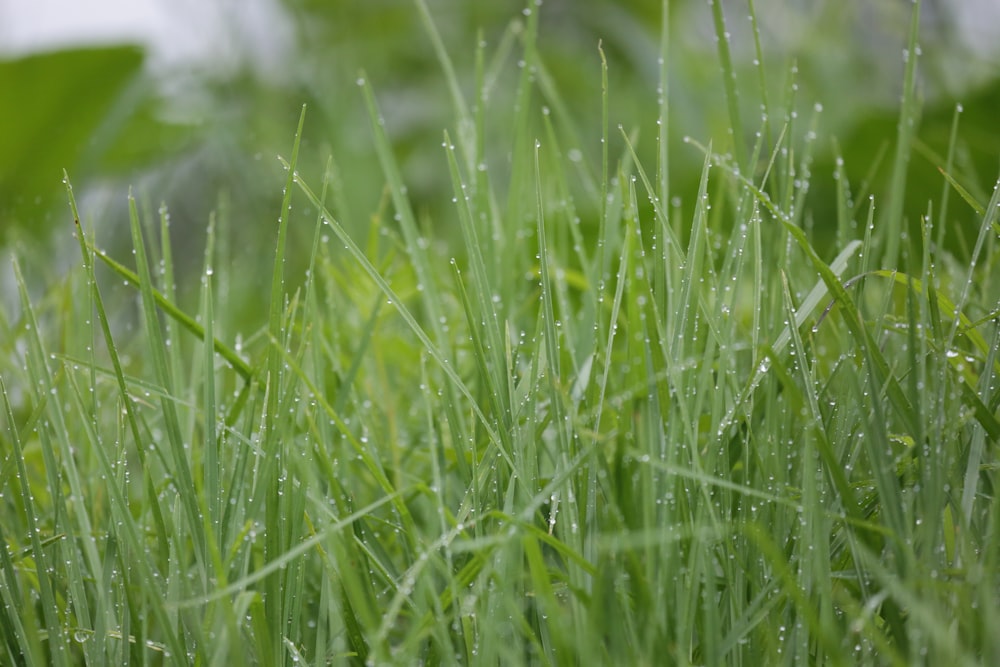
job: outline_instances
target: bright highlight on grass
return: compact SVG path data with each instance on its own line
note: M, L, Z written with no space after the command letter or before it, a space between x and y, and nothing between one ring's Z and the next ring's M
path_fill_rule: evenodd
M1000 259L1000 189L982 203L948 164L926 164L981 220L976 244L961 257L940 244L950 222L934 198L920 221L907 220L902 205L913 134L919 5L915 5L889 191L856 202L842 173L835 184L838 228L825 236L810 230L810 187L813 144L823 140L821 107L793 115L795 100L767 98L762 64L756 91L735 76L722 2L712 7L732 134L686 143L704 159L697 191L673 191L668 166L669 88L663 73L655 164L643 164L635 132L611 131L607 61L601 52L605 128L600 162L582 164L557 87L536 48L539 9L534 2L523 12L517 85L508 100L485 74L488 51L479 46L475 95L467 100L427 6L416 4L448 84L454 113L438 164L453 188L454 218L433 224L456 238L433 239L414 211L378 104L377 83L358 78L392 209L365 240L353 237L329 197L331 178L298 171L299 143L309 131L305 109L288 160L267 304L257 331L238 347L220 308L220 284L242 279L216 257L215 240L236 224L221 215L209 222L198 303L179 302L166 212L149 221L129 198L133 259L105 255L67 185L82 260L64 281L45 289L27 283L14 257L20 313L4 316L0 434L0 663L16 665L446 664L542 665L1000 664L1000 507L996 490L1000 412L1000 307L992 275ZM290 206L316 213L304 284L286 288ZM487 119L513 113L507 163L485 153ZM762 128L740 114L738 94L759 96L767 113ZM137 310L114 313L124 297L139 298ZM661 53L669 60L669 24L664 20Z

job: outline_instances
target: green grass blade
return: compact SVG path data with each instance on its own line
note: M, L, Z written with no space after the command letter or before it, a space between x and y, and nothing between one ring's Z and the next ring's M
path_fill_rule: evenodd
M729 131L732 139L733 149L737 164L744 170L746 166L746 149L744 143L743 129L741 120L739 94L736 77L736 73L731 53L730 33L726 27L723 7L723 3L718 0L714 0L710 3L712 10L712 14L718 58L721 68L729 118Z
M215 313L213 295L215 226L214 217L209 221L203 271L202 300L202 310L205 329L202 348L203 379L203 393L202 416L204 432L203 475L203 487L206 506L205 513L208 524L208 534L212 536L213 551L217 551L222 539L222 493L220 487L219 435L217 431L214 332Z
M155 298L152 292L152 279L134 197L129 197L129 216L140 287L145 327L152 369L165 393L160 402L173 469L171 473L188 524L187 529L194 543L196 557L207 566L208 559L202 514L199 507L191 468L176 406L173 398L175 394L174 381L170 368L166 344L163 338L160 321L157 315Z
M181 310L165 295L160 291L153 288L152 293L158 307L167 315L199 339L204 339L205 335L203 326ZM249 380L252 375L252 369L240 356L237 352L223 342L216 339L213 343L214 350L228 362L244 379ZM140 279L136 273L119 263L99 249L88 243L86 250L91 252L107 266L122 278L130 285L138 287L140 283Z
M443 353L431 340L401 299L340 224L330 213L301 177L296 181L309 201L322 210L328 225L356 261L376 284L421 342L428 353L438 364L444 373L464 397L470 401L472 410L488 435L491 442L499 447L502 455L512 469L517 469L513 461L505 450L492 424L479 407L475 397L464 381L459 376Z
M918 43L921 4L920 0L916 0L913 5L908 43L904 52L905 70L899 118L897 125L896 150L893 161L888 207L884 216L880 223L881 239L884 244L883 267L894 268L898 266L900 250L900 240L904 231L904 200L912 142L915 134L919 108L916 93L917 65L920 51Z
M264 552L266 561L273 564L290 549L292 542L291 527L287 521L299 518L283 515L286 505L285 497L292 492L286 473L286 448L282 431L281 407L285 397L285 378L283 357L278 347L285 338L285 257L292 197L306 109L303 105L296 131L290 161L286 165L287 175L278 222L275 246L275 254L271 280L268 326L269 338L277 343L269 348L267 359L266 401L262 447L264 455L260 485L264 506L266 531ZM289 618L285 603L284 591L290 582L290 573L283 569L266 578L263 600L267 624L271 637L266 646L273 652L265 658L273 665L285 664L287 657L283 647Z
M63 625L60 620L60 612L54 587L54 568L50 563L50 556L42 546L41 529L34 502L20 436L17 431L15 418L6 389L6 384L0 376L0 393L3 397L6 418L8 423L18 483L25 515L25 522L29 536L32 554L36 568L39 600L45 625L48 629L48 658L54 666L69 665L69 640L62 629ZM15 262L15 272L19 270Z

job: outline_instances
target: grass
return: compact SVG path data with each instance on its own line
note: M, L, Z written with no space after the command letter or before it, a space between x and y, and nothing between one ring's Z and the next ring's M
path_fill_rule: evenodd
M767 98L762 68L757 91L769 110L754 143L745 145L722 5L713 11L733 133L705 145L686 142L705 159L697 192L672 192L668 166L669 82L662 76L656 165L642 165L633 133L609 131L607 63L603 70L605 126L600 163L590 164L564 148L575 132L535 46L538 11L526 11L518 82L507 106L486 73L487 52L478 50L476 99L467 100L426 6L417 2L452 94L455 126L442 136L441 176L453 184L456 239L441 238L414 213L370 82L359 77L390 205L374 214L368 238L353 238L340 219L336 179L298 173L301 120L289 158L265 318L245 340L233 329L224 286L237 282L216 239L229 239L237 223L221 213L208 224L199 300L187 309L177 296L167 213L144 216L129 198L134 270L105 255L67 187L81 252L78 268L44 290L27 280L14 257L20 309L3 317L0 597L1 662L12 664L895 664L993 664L1000 663L997 464L1000 344L996 285L998 189L985 204L943 163L942 195L914 225L902 212L912 128L918 21L914 18L890 191L855 201L843 177L832 203L809 200L811 156L822 111L799 117L790 85L784 99ZM951 192L981 219L978 240L964 257L944 250ZM513 113L507 169L483 152L488 116ZM835 206L838 223L833 247L809 231L811 205ZM291 206L316 214L309 248L288 244ZM285 275L287 254L308 254L305 277ZM666 20L661 53L670 53Z

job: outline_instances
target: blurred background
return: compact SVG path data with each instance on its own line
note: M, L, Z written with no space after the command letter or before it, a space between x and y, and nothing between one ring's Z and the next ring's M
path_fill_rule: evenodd
M284 176L276 155L288 156L301 106L309 105L299 172L317 189L331 155L341 192L335 212L352 232L361 236L380 209L385 182L374 153L365 106L356 82L362 69L372 82L419 218L445 240L455 220L447 168L441 146L442 130L455 130L446 83L412 0L116 0L0 0L0 243L39 259L30 269L55 278L78 259L62 176L69 172L85 220L112 254L124 257L128 243L126 195L131 187L147 216L169 207L177 256L197 269L209 214L222 209L232 220L235 271L266 284ZM822 103L811 198L819 229L833 212L835 136L852 186L876 191L889 175L912 3L908 0L756 0L770 97L781 100L796 66L795 106L809 112ZM570 116L563 149L598 175L601 128L600 42L608 58L611 98L610 127L638 131L640 154L649 169L654 166L661 11L660 0L544 0L540 7L539 54ZM914 220L943 187L935 166L945 153L956 104L962 108L956 171L968 188L985 202L1000 168L1000 41L998 0L925 0L922 7L919 95L923 103L906 211ZM729 124L709 2L703 0L670 1L671 176L674 193L693 197L702 158L682 137L723 147ZM525 5L520 0L425 0L472 101L475 52L482 38L493 88L486 153L499 171L512 148L509 127ZM724 0L747 133L758 129L760 90L746 0ZM293 232L304 246L311 237L315 212L299 205ZM959 246L977 231L975 219L954 205ZM596 202L580 201L582 214L596 215ZM235 298L252 301L254 292L252 288ZM537 106L553 103L536 93Z

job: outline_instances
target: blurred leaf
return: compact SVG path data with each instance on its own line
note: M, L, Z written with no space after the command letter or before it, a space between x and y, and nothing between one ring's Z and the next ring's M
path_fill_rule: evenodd
M102 146L99 154L93 155L94 163L89 165L104 173L118 173L142 166L161 164L178 153L193 148L200 137L191 125L167 122L160 117L164 100L156 95L142 95L136 102L138 106L122 105L128 107L122 118L113 122L113 136L108 136L109 143Z
M127 119L134 104L130 91L141 75L144 53L140 47L127 46L75 49L34 55L0 63L0 157L0 219L5 236L12 224L38 228L37 211L62 190L61 178L63 169L75 170L98 157L118 134L118 124Z

